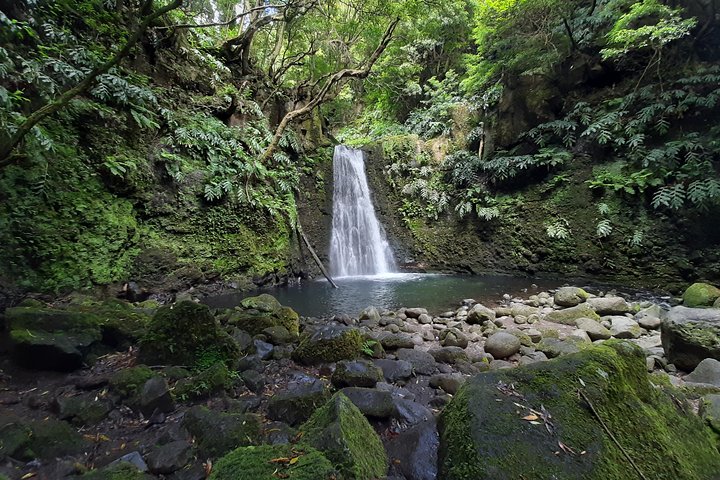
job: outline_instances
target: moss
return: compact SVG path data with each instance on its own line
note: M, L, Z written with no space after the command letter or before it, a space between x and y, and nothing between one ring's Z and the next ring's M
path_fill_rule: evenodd
M707 429L682 401L682 396L675 392L676 404L667 394L648 383L642 351L631 344L612 340L565 358L512 370L478 375L463 386L441 416L440 476L449 480L473 478L583 479L636 479L637 475L614 443L607 435L577 390L587 396L600 417L648 479L712 479L712 472L720 471L720 458ZM543 425L533 425L521 418L527 410L518 408L515 403L537 409L542 405L552 417L555 432L551 435ZM585 455L573 456L558 450L558 441ZM516 391L519 396L505 395L496 389L498 385L512 385L507 392Z
M32 434L28 447L37 457L49 459L66 455L78 453L87 447L87 443L80 434L71 427L68 423L50 418L34 421L30 423Z
M683 295L683 305L693 308L696 307L711 307L716 300L720 297L720 289L712 285L705 283L695 283L686 289Z
M201 406L196 406L187 411L181 425L195 438L196 445L201 454L213 457L222 455L239 446L255 445L261 443L262 435L262 427L260 417L250 414L226 413L213 411Z
M575 321L580 318L588 318L599 321L600 317L590 306L585 303L582 303L576 306L552 311L545 316L545 320L566 325L575 325Z
M307 422L301 426L302 440L323 452L346 478L361 480L370 480L384 477L387 470L387 457L380 439L359 409L344 395L338 391L323 407L316 410Z
M111 391L119 395L123 398L130 398L136 396L147 381L156 374L146 365L138 365L138 366L127 368L116 372L110 379L109 383Z
M268 294L262 294L256 297L250 297L243 300L241 304L229 317L228 322L253 335L261 334L266 328L280 326L286 329L294 336L299 335L299 316L291 307L283 307L275 298Z
M239 348L232 338L220 326L207 306L185 301L174 305L161 308L156 312L140 345L140 358L147 363L174 364L197 368L207 367L209 363L220 361L229 366L236 361L240 353Z
M233 385L234 381L230 371L224 363L219 362L197 374L188 378L180 379L176 384L173 390L173 395L177 398L182 400L202 398L214 393L229 389Z
M215 464L209 480L275 480L279 478L285 478L291 480L328 480L336 478L333 466L324 455L313 448L287 445L264 445L239 448L218 460Z
M134 466L125 462L120 462L120 463L96 470L91 471L81 476L82 480L149 480L153 478L152 476L142 473Z
M361 354L364 340L363 336L358 329L339 329L336 327L330 327L330 329L321 329L310 334L305 334L301 337L299 345L292 353L292 358L297 361L306 364L312 364L324 362L335 362L340 360L357 358Z

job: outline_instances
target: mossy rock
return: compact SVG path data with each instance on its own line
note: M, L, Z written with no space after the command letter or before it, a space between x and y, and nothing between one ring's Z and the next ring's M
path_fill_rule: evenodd
M441 415L440 428L439 478L450 480L475 478L540 479L635 480L638 475L598 420L593 409L648 479L711 479L720 471L720 458L709 430L682 400L682 395L674 391L675 402L665 391L649 383L642 349L628 342L610 340L600 345L551 361L513 369L480 374L467 381ZM544 425L535 425L523 419L528 410L518 408L517 403L532 409L544 408L552 416L553 434ZM574 455L557 446L559 442L584 455ZM497 385L513 385L505 392L498 390Z
M239 348L231 336L224 331L207 306L188 301L184 301L177 304L159 309L154 316L148 328L147 333L140 342L140 359L145 363L171 365L180 365L192 368L203 368L218 362L222 362L231 367L240 355Z
M334 325L325 325L303 335L297 348L293 351L292 358L297 362L309 365L326 362L335 362L342 360L357 358L362 352L364 338L358 329Z
M686 289L682 297L684 306L692 308L697 307L709 307L713 306L714 302L720 298L720 289L712 285L705 283L695 283Z
M147 365L138 365L137 366L124 369L117 372L111 377L109 383L111 391L124 399L135 397L146 382L151 378L156 375Z
M276 480L280 478L291 480L330 480L336 478L336 471L328 459L320 452L310 447L287 445L263 445L238 448L217 461L208 480Z
M552 311L545 316L545 320L556 323L567 325L575 326L576 320L583 318L589 318L598 321L600 320L599 315L595 312L591 306L586 303L581 303L573 307Z
M183 417L182 426L194 437L196 445L201 455L212 457L220 456L240 446L256 445L262 442L262 429L260 417L252 414L226 413L213 411L201 406L194 406Z
M265 329L275 327L284 327L295 339L299 334L299 316L292 308L283 306L272 296L268 294L261 294L261 295L244 299L239 307L228 317L228 323L248 332L253 335L261 334Z
M385 477L387 470L387 456L379 437L360 410L343 393L338 392L322 407L315 411L308 421L300 429L302 436L302 441L323 452L333 463L346 479L369 480Z
M42 420L27 421L14 415L0 415L0 459L10 457L20 460L30 460L34 458L49 459L66 455L77 454L89 446L81 435L67 423L53 418Z
M152 476L139 471L136 467L126 462L122 462L117 464L112 465L99 469L88 472L80 477L83 480L151 480L156 478Z
M178 399L182 400L203 398L215 393L228 389L233 385L234 381L230 371L224 363L219 362L193 376L178 380L173 390L173 395Z

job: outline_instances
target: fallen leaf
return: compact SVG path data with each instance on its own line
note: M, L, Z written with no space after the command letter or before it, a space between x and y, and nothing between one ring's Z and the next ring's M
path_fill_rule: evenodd
M273 463L277 463L286 464L290 462L291 460L290 458L286 457L278 457L280 458L271 459L270 462Z
M25 480L36 476L38 474L34 472L33 472L25 474L21 478L21 480Z
M521 418L524 420L529 421L533 421L538 420L539 417L538 416L534 414L531 414Z
M296 464L299 460L300 457L293 457L289 462L290 465L292 465Z

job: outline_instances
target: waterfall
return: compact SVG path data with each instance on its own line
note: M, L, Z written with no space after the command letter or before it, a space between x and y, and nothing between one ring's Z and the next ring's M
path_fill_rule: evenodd
M364 167L363 151L342 146L335 146L333 161L334 181L332 230L330 248L330 264L333 275L340 277L360 275L373 275L393 272L396 266L391 249L387 241L383 230L377 219L372 201Z

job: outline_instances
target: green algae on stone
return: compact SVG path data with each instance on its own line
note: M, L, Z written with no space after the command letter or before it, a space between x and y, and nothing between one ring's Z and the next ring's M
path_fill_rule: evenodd
M682 297L684 306L693 308L694 307L709 307L713 306L714 302L720 298L720 289L712 285L705 283L695 283L686 289Z
M441 415L440 426L439 478L454 480L477 478L558 480L582 478L588 480L634 480L638 476L617 446L609 437L579 392L587 397L602 420L647 478L670 480L694 480L711 479L720 469L720 458L709 430L682 402L682 395L674 390L675 401L660 388L650 383L646 372L643 351L630 343L612 340L556 360L514 369L480 374L467 381ZM549 414L554 426L551 434L543 424L535 425L522 419L530 408L538 410L543 406ZM584 455L569 455L557 446L561 443Z
M261 443L262 433L261 421L259 416L251 414L227 413L213 411L201 406L196 406L187 411L182 421L182 426L194 437L197 448L202 455L213 457L222 455L235 448L242 446L255 445Z
M283 306L272 296L268 294L262 294L255 297L248 297L241 302L241 306L237 307L231 314L228 319L228 323L248 332L252 335L261 334L265 329L279 326L285 328L292 336L297 337L299 333L299 316L292 308Z
M231 336L224 331L207 306L188 301L184 301L177 304L160 308L156 313L148 327L147 333L140 342L140 359L146 363L170 365L180 365L192 368L204 368L219 361L231 366L237 359L240 353L239 348Z
M335 362L341 360L357 358L362 352L364 340L363 336L359 330L347 327L332 325L326 325L316 329L310 333L302 334L298 347L293 351L292 358L299 363L308 364L315 364L325 362Z
M236 449L218 460L214 465L209 480L276 480L280 478L291 480L333 480L337 478L335 469L328 459L321 453L315 449L307 446L283 445L262 445L243 447Z
M586 303L580 303L579 305L572 307L552 311L545 316L545 320L556 323L574 326L576 321L580 318L589 318L600 321L599 315Z
M230 371L224 363L219 362L193 376L178 380L173 390L173 395L181 400L190 399L196 399L206 397L213 393L229 389L232 385L234 381Z
M360 480L370 480L384 477L387 470L387 456L379 437L360 410L342 393L338 392L322 407L315 411L308 421L301 426L302 441L321 451L327 456L346 478Z
M146 365L138 365L121 370L112 375L109 382L110 390L123 398L131 398L138 394L140 390L147 381L156 374Z

